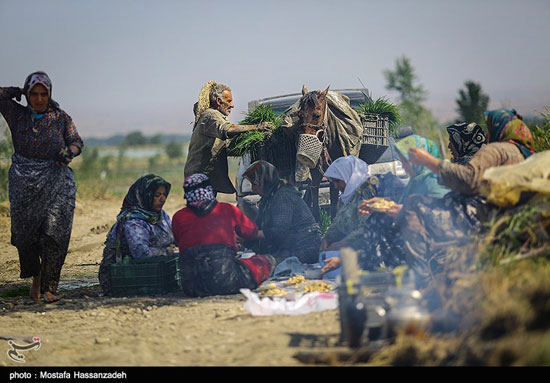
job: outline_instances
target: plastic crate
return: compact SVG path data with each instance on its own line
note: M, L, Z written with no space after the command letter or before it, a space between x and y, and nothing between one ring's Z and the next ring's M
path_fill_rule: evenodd
M139 259L133 259L125 258L123 262L112 264L109 267L109 275L111 286L111 295L116 296L147 295L152 295L163 294L181 289L182 287L178 256L166 257L161 256Z
M376 162L389 146L390 137L389 128L389 117L383 117L377 114L363 114L359 114L363 127L362 143L359 158L363 159L368 164L372 164Z
M370 145L389 147L389 118L381 116L377 114L359 114L363 127L363 132L362 143Z

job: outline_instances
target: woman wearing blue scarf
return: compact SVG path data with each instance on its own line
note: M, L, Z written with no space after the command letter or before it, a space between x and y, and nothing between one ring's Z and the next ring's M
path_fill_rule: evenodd
M488 134L488 144L479 149L467 164L449 163L433 156L422 148L410 148L409 153L412 163L424 166L439 176L440 183L459 193L467 195L474 195L479 194L484 172L490 168L505 165L511 165L519 163L534 153L533 146L533 137L527 125L522 121L522 117L513 109L499 109L485 112Z
M121 261L124 257L137 258L160 256L170 256L174 254L174 248L175 244L170 217L162 208L170 191L171 185L160 177L153 174L149 174L139 178L129 189L123 201L122 207L116 222L108 233L102 260L99 271L99 279L101 286L105 293L110 293L110 286L108 274L108 265Z
M399 141L396 145L396 151L410 179L407 185L397 200L396 200L391 209L385 211L384 214L391 216L395 218L399 213L406 198L413 194L430 195L436 197L441 197L450 191L445 187L439 185L437 176L431 171L423 166L411 163L409 159L408 149L413 148L419 148L425 151L434 157L442 160L443 159L437 146L433 141L418 135L411 135ZM372 211L371 206L383 198L376 197L363 202L361 206L361 210L368 212ZM385 192L381 189L380 193Z

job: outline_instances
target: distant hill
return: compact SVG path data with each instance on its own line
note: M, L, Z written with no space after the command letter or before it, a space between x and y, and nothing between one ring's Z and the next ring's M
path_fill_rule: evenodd
M83 140L86 146L90 147L97 146L118 146L122 144L126 139L126 135L115 135L108 137L83 137ZM153 136L149 136L145 137L150 141L152 139L158 139L160 136L160 143L165 144L171 142L180 143L184 143L189 141L191 137L190 135L164 134L161 134Z

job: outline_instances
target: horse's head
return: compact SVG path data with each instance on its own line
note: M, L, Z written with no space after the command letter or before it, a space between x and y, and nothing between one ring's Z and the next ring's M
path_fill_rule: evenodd
M311 91L310 93L304 85L302 89L302 98L300 99L299 110L299 128L302 133L316 135L320 135L323 130L323 123L327 104L326 99L329 87L322 91Z

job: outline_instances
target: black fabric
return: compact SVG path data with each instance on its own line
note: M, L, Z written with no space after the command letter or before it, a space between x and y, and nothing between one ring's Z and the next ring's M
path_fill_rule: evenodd
M285 188L280 188L272 197L266 210L266 215L270 219L265 221L262 228L266 239L261 241L265 242L267 252L275 258L278 263L290 256L295 256L299 258L301 262L310 264L318 262L319 251L321 243L321 234L319 225L315 220L309 208L299 194L287 191Z
M65 261L67 252L66 249L60 247L58 243L52 238L46 235L41 235L37 242L25 244L17 247L20 263L20 278L25 278L41 276L41 292L49 291L55 294L60 278L62 267Z
M453 161L462 164L467 164L475 153L485 144L487 140L482 128L475 123L458 123L449 126L446 128L449 135L449 139L458 153L458 158L454 158Z
M9 191L11 222L11 243L17 247L37 243L42 235L47 235L59 244L61 249L67 249L69 244L75 207L76 187L72 170L67 167L60 167L50 160L29 159L14 153L12 157L12 164L9 170Z
M180 255L180 260L183 289L186 295L194 297L217 295L236 294L242 288L255 289L257 285L252 274L248 268L237 259L235 250L228 246L215 244L213 245L199 245L188 249Z
M392 267L405 263L423 276L428 276L441 272L449 249L465 246L473 240L474 236L482 230L483 224L491 210L491 206L486 203L483 197L477 196L472 197L450 192L442 198L424 195L412 195L407 198L398 219L394 220L383 214L373 214L362 228L363 232L360 250L359 263L362 269L369 270L376 270L379 266Z

